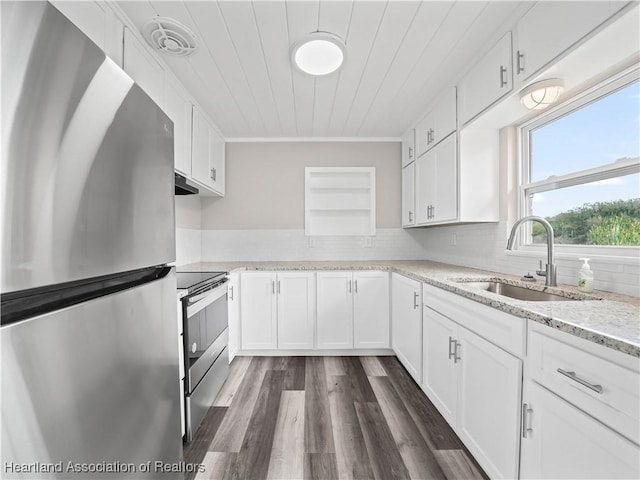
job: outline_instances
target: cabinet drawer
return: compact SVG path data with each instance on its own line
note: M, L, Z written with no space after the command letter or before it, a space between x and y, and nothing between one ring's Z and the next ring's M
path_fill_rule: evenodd
M520 358L524 357L526 340L526 320L474 301L427 284L423 284L423 303L496 345Z
M529 343L530 371L531 378L576 406L630 439L636 443L640 441L640 384L638 372L625 367L575 345L577 339L571 339L571 344L534 330L530 335ZM591 350L592 345L584 345Z

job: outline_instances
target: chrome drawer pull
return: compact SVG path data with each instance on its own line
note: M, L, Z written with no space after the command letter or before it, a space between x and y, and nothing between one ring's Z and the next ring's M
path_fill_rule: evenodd
M526 403L522 404L522 433L521 431L522 438L527 438L528 434L534 432L530 424L527 420L531 418L531 414L533 413L533 409Z
M595 385L588 382L578 377L575 372L571 371L566 371L558 367L557 372L586 387L600 394L604 393L603 392L603 387L600 385Z

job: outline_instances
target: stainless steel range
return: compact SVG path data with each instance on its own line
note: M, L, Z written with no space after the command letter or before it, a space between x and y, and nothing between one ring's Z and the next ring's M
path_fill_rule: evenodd
M186 294L182 298L183 339L185 371L184 385L185 397L185 419L186 427L185 440L191 441L201 422L226 379L229 371L228 348L228 318L227 295L229 278L227 272L181 272L176 274L178 290L184 290Z

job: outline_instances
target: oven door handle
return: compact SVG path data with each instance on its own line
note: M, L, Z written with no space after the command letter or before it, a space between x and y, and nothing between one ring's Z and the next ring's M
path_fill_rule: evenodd
M228 279L220 285L211 290L190 297L186 297L185 300L187 304L187 317L190 317L202 310L226 294L228 289Z

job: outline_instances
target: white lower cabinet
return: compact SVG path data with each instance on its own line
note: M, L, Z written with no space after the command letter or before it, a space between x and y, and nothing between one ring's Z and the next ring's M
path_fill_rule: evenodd
M229 362L231 362L240 348L241 343L240 338L240 299L239 295L240 291L240 272L232 272L229 276L230 280L229 282L227 295L228 305L229 341Z
M520 479L640 479L640 456L639 447L574 406L535 382L527 382L525 386L523 407L526 412L523 422L522 453Z
M423 292L424 309L423 321L424 369L422 388L443 416L450 424L484 470L492 478L518 478L519 453L520 397L522 381L522 360L508 353L484 338L486 331L480 331L476 334L429 307L427 293ZM461 303L471 301L460 298Z
M241 340L243 350L277 349L277 307L275 291L275 273L269 272L243 272L241 276Z
M372 271L352 272L345 271L317 272L317 349L383 348L389 348L389 272Z
M422 365L423 361L422 346L422 314L421 283L393 272L391 279L391 303L392 347L399 360L418 384L422 384Z
M284 272L276 274L278 349L312 349L314 341L315 287L315 277L313 273L303 272Z
M247 350L304 349L313 349L314 302L315 292L314 274L309 272L244 272L241 277L241 315L242 349Z

